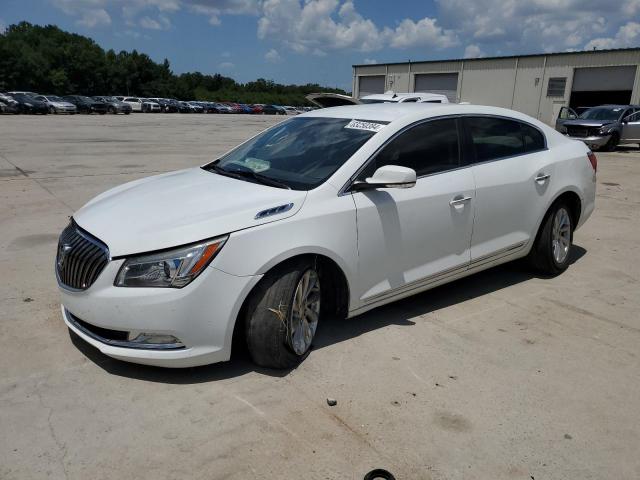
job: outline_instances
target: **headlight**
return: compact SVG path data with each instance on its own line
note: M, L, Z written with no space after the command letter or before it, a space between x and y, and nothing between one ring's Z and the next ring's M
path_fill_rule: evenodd
M116 278L114 285L120 287L159 287L182 288L195 279L207 266L218 253L228 238L227 236L164 252L128 258L121 267Z
M616 127L608 126L604 126L600 128L599 133L602 135L610 134L615 128Z

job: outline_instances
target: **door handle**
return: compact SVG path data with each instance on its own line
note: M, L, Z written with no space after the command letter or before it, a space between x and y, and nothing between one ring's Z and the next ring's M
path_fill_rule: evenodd
M549 179L552 176L549 174L545 174L541 173L537 175L534 180L537 182L543 182Z
M468 196L467 196L465 197L456 197L449 202L451 206L455 206L463 204L470 201L473 198Z

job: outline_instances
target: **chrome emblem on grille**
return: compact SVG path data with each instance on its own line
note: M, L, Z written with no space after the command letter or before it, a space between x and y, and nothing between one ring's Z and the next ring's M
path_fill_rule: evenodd
M68 253L72 248L71 245L65 244L60 244L58 248L58 254L57 265L60 270L64 265L65 260Z

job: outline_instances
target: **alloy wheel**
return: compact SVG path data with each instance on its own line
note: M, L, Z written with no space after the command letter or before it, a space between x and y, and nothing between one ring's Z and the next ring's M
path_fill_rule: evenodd
M307 269L299 280L294 293L293 300L293 304L289 320L288 331L288 338L290 346L297 355L303 355L310 347L317 328L320 311L321 291L319 278L317 272L312 269Z
M556 211L554 217L552 231L552 248L554 260L558 264L563 264L566 260L568 256L571 244L571 220L568 212L565 208L561 208Z

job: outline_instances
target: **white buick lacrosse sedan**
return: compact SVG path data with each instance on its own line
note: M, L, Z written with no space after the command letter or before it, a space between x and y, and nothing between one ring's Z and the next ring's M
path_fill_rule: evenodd
M256 364L284 368L294 366L308 354L317 330L327 316L353 317L376 307L523 256L538 272L556 276L568 267L573 233L593 213L595 196L596 158L583 143L571 140L525 114L499 108L449 104L384 104L329 108L306 113L273 126L207 165L133 181L101 194L79 210L60 236L55 269L62 297L62 313L68 328L105 354L125 361L169 367L185 367L229 360L233 334L242 335Z

